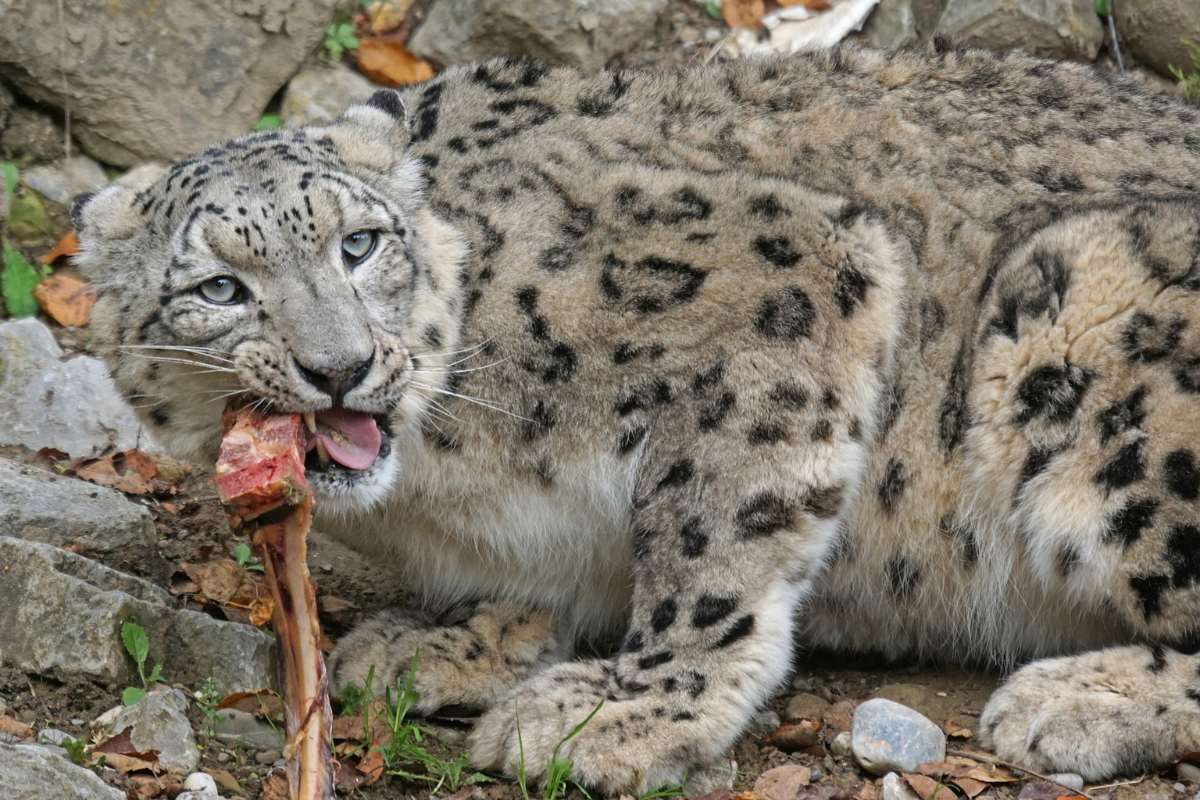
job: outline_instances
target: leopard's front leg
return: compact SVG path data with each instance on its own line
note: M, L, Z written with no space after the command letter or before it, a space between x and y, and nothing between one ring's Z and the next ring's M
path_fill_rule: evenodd
M730 746L790 670L793 614L812 584L835 537L839 516L855 487L862 460L861 429L874 397L768 378L778 374L769 360L747 357L741 365L739 401L749 416L697 441L684 422L661 424L646 449L635 494L631 536L636 581L630 627L617 658L557 665L517 686L488 712L472 734L472 757L479 766L516 774L521 763L532 778L541 778L559 742L603 702L596 714L577 736L561 745L558 756L571 760L573 779L607 794L638 793L683 780L690 768L714 760Z

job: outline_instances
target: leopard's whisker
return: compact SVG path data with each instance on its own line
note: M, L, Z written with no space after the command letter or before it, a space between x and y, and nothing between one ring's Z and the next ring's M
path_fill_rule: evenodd
M534 421L496 405L482 399L465 395L445 389L424 384L415 381L410 384L433 392L457 398L512 417L525 422L532 422Z

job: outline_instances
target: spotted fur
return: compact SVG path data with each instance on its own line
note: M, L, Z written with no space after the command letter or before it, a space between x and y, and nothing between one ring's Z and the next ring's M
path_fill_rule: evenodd
M346 639L333 659L337 683L398 676L418 649L435 655L417 677L426 708L450 702L491 706L473 734L473 758L482 767L538 770L567 731L603 701L592 723L562 750L580 780L611 793L651 789L722 753L788 673L793 638L842 649L998 663L1095 650L1022 669L986 709L984 735L1003 756L1097 779L1162 763L1180 750L1197 750L1200 619L1200 472L1195 451L1200 416L1200 112L1082 66L945 48L932 54L843 51L658 72L583 74L510 59L453 69L401 95L383 93L329 125L251 135L101 193L78 206L84 268L102 290L93 327L123 388L157 398L144 413L160 440L196 457L211 458L221 404L203 399L241 388L283 410L315 410L331 403L295 365L347 370L375 354L344 405L389 416L388 450L366 474L320 477L322 524L396 572L432 606L484 599L475 620L457 628L420 626L392 613ZM193 287L216 272L234 273L247 287L246 303L216 309L198 300ZM335 256L341 236L362 227L380 231L379 251L351 271ZM209 366L137 358L119 345L213 347L211 356L175 351ZM567 661L575 643L620 640L610 657Z

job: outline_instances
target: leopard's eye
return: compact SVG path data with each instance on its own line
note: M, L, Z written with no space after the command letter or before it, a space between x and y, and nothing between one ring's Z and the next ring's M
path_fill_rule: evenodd
M376 245L377 235L374 230L360 230L345 236L342 241L342 251L343 259L347 266L351 268L358 265L371 255Z
M209 279L200 284L197 289L203 298L215 304L222 305L231 305L239 303L244 299L245 289L241 283L231 276L219 276Z

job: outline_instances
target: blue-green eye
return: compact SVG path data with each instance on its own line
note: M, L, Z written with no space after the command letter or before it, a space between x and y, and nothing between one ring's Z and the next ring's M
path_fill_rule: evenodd
M345 236L342 241L342 257L348 267L356 266L368 258L374 250L378 236L374 230L360 230Z
M230 305L239 303L244 299L245 290L241 283L231 276L219 276L209 279L200 284L197 289L203 298L215 304L224 305Z

